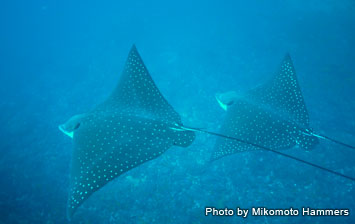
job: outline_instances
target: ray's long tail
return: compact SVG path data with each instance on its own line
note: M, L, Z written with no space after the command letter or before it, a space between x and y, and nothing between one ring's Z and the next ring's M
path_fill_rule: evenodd
M336 171L329 169L313 163L304 160L275 150L250 142L240 139L221 134L202 129L189 127L180 126L179 128L192 131L204 133L215 136L229 139L237 141L242 143L251 145L258 148L283 156L308 165L322 170L347 179L355 182L355 178L350 176L345 175ZM325 136L319 135L318 136L320 137L331 141L350 148L355 149L355 147L338 141Z
M325 139L332 142L343 146L351 149L355 149L355 146L353 146L343 142L337 140L329 137L327 136L315 134L312 135L315 136L321 139Z

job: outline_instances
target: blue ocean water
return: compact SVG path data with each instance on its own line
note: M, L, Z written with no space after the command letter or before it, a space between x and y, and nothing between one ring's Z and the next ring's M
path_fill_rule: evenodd
M355 145L355 40L355 4L352 0L226 1L89 1L24 1L16 0L0 2L0 114L0 223L67 223L66 212L72 144L71 140L58 130L58 126L75 114L86 112L107 98L116 85L131 45L135 43L158 88L179 114L186 125L218 131L225 114L215 100L214 93L235 90L242 92L266 82L277 70L284 55L288 52L292 55L313 128L319 132L351 144ZM355 191L353 182L273 154L261 151L239 153L208 163L216 137L198 133L195 142L188 148L173 147L160 157L122 175L94 194L78 210L71 223L319 223L355 223ZM307 216L285 217L219 217L205 216L205 206L220 208L249 208L256 207L279 208L350 208L350 215L341 217L315 217ZM298 149L289 149L287 153L348 175L355 176L355 152L326 141L322 141L311 153Z

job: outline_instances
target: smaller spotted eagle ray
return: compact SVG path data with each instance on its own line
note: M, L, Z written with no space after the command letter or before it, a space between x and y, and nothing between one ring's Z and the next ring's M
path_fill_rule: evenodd
M212 155L212 160L216 160L225 156L244 151L262 149L273 152L278 154L349 179L354 180L354 178L346 176L342 174L286 154L278 151L298 146L307 150L313 149L318 143L320 139L326 139L350 148L355 147L322 135L319 135L313 132L309 125L309 117L291 58L287 53L283 61L279 71L271 81L267 83L249 91L244 95L240 96L233 91L222 94L216 94L216 98L221 107L227 111L226 117L219 133L207 132L221 137L217 139Z
M107 100L88 113L73 116L58 128L73 139L74 146L72 158L70 187L67 211L68 218L70 219L78 207L93 193L113 179L145 162L158 157L173 145L187 147L194 141L195 135L193 131L177 128L182 125L179 115L165 99L155 85L134 45L133 44L118 84L116 88Z
M312 149L318 144L318 138L310 134L309 117L299 85L297 81L291 58L287 55L283 61L280 70L272 81L249 91L244 96L239 96L234 92L229 92L225 94L217 94L216 98L219 103L227 112L224 124L221 129L221 133L255 143L276 150L289 148L298 145L306 149ZM242 151L254 150L258 148L251 145L242 144L228 139L224 139L218 138L216 145L211 159L216 159L231 154Z

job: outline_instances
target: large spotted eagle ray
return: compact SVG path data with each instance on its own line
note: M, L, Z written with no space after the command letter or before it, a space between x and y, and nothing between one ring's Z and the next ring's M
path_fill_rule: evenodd
M70 188L67 211L68 218L70 219L78 207L92 194L114 178L147 161L158 157L173 145L187 147L194 141L195 133L188 130L177 129L178 126L182 126L180 116L165 99L159 91L149 74L135 46L133 46L130 52L118 84L112 94L106 101L87 113L74 116L58 128L73 139L74 145L72 160Z
M225 156L239 152L253 150L262 149L282 155L346 178L353 180L355 179L342 174L317 165L280 152L279 150L291 148L297 146L307 150L314 148L318 143L320 139L326 139L350 148L355 149L355 147L323 135L316 134L310 127L309 122L309 117L299 84L297 80L296 73L291 58L287 53L281 65L281 68L271 81L267 83L249 91L243 95L239 95L233 91L221 94L216 94L216 98L221 107L227 111L226 117L219 134L222 138L217 139L212 155L212 161Z

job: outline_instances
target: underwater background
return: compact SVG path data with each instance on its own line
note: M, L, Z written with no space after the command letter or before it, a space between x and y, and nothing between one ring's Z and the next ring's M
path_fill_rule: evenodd
M107 98L116 85L131 45L136 45L154 81L167 100L181 116L185 125L218 131L225 114L215 100L215 93L233 90L242 92L266 82L278 69L284 55L289 52L293 59L299 81L310 116L311 125L316 131L353 145L355 141L355 2L351 0L227 1L66 1L43 0L27 1L0 1L0 183L0 223L67 223L66 211L72 144L72 140L59 131L58 126L75 114L86 112ZM238 153L210 163L209 160L216 137L198 133L195 142L188 148L173 147L161 156L120 176L92 195L78 210L71 223L325 223L355 223L355 186L354 182L264 151ZM206 206L237 208L265 207L270 208L350 208L350 216L344 217L247 217L213 217L204 215ZM351 176L355 176L355 152L327 141L322 142L310 153L296 147L284 152Z

